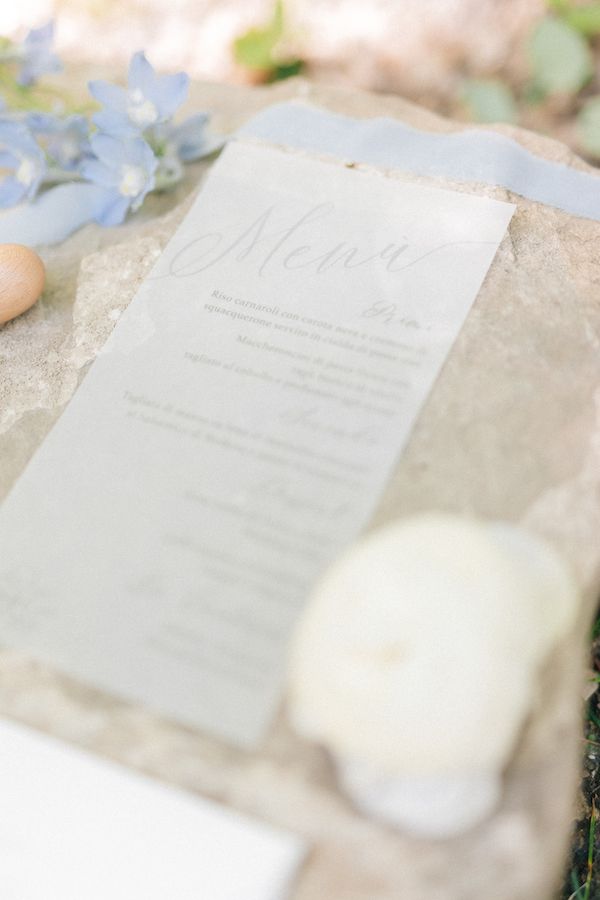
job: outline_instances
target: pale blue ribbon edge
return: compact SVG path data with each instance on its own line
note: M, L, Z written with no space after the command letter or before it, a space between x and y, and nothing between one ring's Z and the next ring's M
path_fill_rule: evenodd
M109 191L103 187L90 182L81 182L75 181L52 187L42 193L33 200L5 210L0 210L0 243L18 243L33 247L56 244L62 241L75 231L92 221L97 221L102 210L111 199ZM223 145L223 137L209 134L203 156L210 155Z
M0 212L0 243L16 243L32 246L57 243L63 240L76 230L94 219L102 201L106 202L106 189L88 182L72 182L56 186L43 193L33 201Z
M334 156L344 160L406 170L419 175L441 177L461 182L482 183L505 188L528 199L555 207L576 216L600 221L600 176L580 171L562 163L554 162L538 157L510 138L490 131L471 129L451 133L429 132L417 129L401 121L387 117L357 119L298 102L285 102L267 107L238 129L236 136L247 136Z
M271 105L253 117L236 132L236 136L249 136L361 163L406 170L420 175L440 177L460 182L481 183L505 188L516 194L563 210L573 215L600 221L600 177L535 155L510 138L493 132L473 129L450 133L426 132L389 117L357 119L298 102L288 102ZM74 183L60 186L41 195L35 202L0 213L0 242L24 243L33 246L60 241L93 218L96 210L98 189L95 185Z

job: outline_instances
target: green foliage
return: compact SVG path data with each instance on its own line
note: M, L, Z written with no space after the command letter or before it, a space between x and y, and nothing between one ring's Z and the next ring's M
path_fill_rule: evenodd
M501 81L492 79L469 79L463 85L463 99L470 111L475 121L483 123L502 122L515 123L518 118L518 111L516 103L510 88Z
M568 0L548 0L548 5L555 10L560 17L569 25L586 37L593 37L600 34L600 2L596 0L585 5L574 5Z
M578 125L582 143L585 149L592 155L596 157L600 157L600 96L596 96L586 101L581 110L578 117Z
M528 45L529 57L533 73L534 85L546 95L561 93L576 93L589 81L593 74L593 57L587 42L577 30L562 19L549 16L542 20L534 30Z
M298 74L302 67L302 61L297 59L281 60L278 54L278 49L284 34L284 17L283 0L276 0L271 20L265 26L253 28L235 40L233 46L234 57L239 64L251 70L267 73L271 80L280 80Z
M277 65L271 73L273 81L285 80L286 78L295 76L301 73L304 67L304 63L300 59L296 59Z
M32 111L52 113L77 113L86 114L96 106L90 102L81 103L70 96L67 90L49 84L36 82L32 85L25 86L17 83L12 65L3 63L0 59L0 95L6 106L13 110L27 112ZM0 39L0 48L3 40Z
M271 20L267 25L261 28L253 28L235 40L234 45L234 54L236 59L240 64L252 69L264 70L274 68L276 64L274 60L274 52L283 35L283 0L277 0Z
M574 889L571 896L572 900L592 900L592 891L594 876L594 869L595 841L597 826L597 814L593 803L590 817L588 835L585 880L583 884L579 884L576 870L572 870L571 875L571 884Z

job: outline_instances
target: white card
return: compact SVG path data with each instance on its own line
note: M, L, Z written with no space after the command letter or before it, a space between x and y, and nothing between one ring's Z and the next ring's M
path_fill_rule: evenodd
M316 577L367 523L414 422L476 296L515 208L509 204L401 181L241 141L226 148L201 194L125 313L82 386L0 510L0 628L4 641L27 649L80 678L245 746L257 744L272 716L280 694L286 647L293 625Z
M173 788L12 723L0 722L0 894L3 900L168 900L283 900L305 850L299 838L238 815L215 804Z

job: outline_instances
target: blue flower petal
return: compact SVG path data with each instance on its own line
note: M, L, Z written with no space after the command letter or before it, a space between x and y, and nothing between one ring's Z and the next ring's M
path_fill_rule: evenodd
M112 135L100 133L93 135L90 142L93 153L103 162L110 167L122 164L127 161L127 143L118 139Z
M0 183L0 208L8 208L16 205L25 198L27 191L26 186L21 183L15 178L11 176L6 176Z
M84 161L80 171L83 177L109 190L110 198L97 219L102 224L110 225L119 224L124 218L129 209L138 209L148 192L155 187L155 173L158 163L156 156L147 142L140 137L118 139L112 135L96 134L91 138L90 145L96 159Z
M10 119L2 118L0 122L0 151L3 167L14 171L3 183L3 194L2 205L6 206L23 199L33 197L37 191L43 177L46 167L46 163L44 153L24 123ZM15 177L18 172L20 177Z
M83 178L105 187L114 187L118 182L118 178L114 170L105 164L97 159L88 159L81 165L80 173Z
M76 171L90 152L89 133L89 123L84 117L73 115L64 120L63 127L55 134L50 137L47 149L49 156L55 161L58 166L67 171Z
M98 211L94 217L95 221L104 226L113 226L121 224L124 220L129 209L130 203L128 198L117 195L113 195L104 207Z
M127 93L125 89L117 85L115 85L103 80L94 80L87 83L88 87L92 95L98 102L111 108L112 109L126 114L127 106Z
M157 162L156 157L152 149L145 140L140 138L130 142L127 155L127 162L134 165L138 165L150 172L154 172L156 168Z
M159 117L163 121L170 118L181 105L183 104L187 97L189 86L189 76L185 73L181 72L176 74L163 76L157 79L154 89L152 99L158 109Z
M35 29L31 29L25 39L24 43L33 46L48 46L53 42L54 36L54 20L49 20L46 24Z
M8 119L0 119L0 146L8 149L16 156L29 156L43 161L43 154L39 146L24 123Z
M62 67L59 59L52 51L52 46L54 35L54 23L51 21L39 28L31 30L25 38L20 47L22 57L20 71L17 78L17 82L22 85L31 85L43 74L59 71Z
M146 57L144 51L139 51L132 55L129 67L128 74L128 86L130 90L140 90L144 96L151 97L157 77L153 67Z
M39 112L32 112L27 114L26 121L27 126L35 133L49 133L57 130L60 126L60 120L52 114Z
M130 121L126 114L106 108L93 115L92 120L100 131L115 137L121 137L136 135L140 130Z
M177 152L181 160L186 161L191 161L200 157L204 154L204 148L206 144L206 127L209 120L209 113L201 112L190 117L180 124L172 129L169 136L176 146Z
M77 114L61 117L46 113L33 112L28 114L25 120L30 130L41 139L49 157L59 168L68 171L74 171L89 150L89 123L86 117Z
M143 133L149 128L156 128L158 124L169 120L186 98L189 85L189 77L184 73L161 76L157 75L144 53L140 51L132 56L129 68L127 90L103 81L91 81L89 87L94 97L103 104L103 109L92 118L95 123L102 132L120 137Z
M10 150L6 149L7 150L0 150L0 167L10 169L14 168L19 164L19 160Z

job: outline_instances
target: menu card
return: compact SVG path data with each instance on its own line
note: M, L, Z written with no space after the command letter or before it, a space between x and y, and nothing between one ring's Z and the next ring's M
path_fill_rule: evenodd
M322 571L368 522L412 427L482 284L515 208L510 204L419 184L247 141L229 144L190 211L122 317L71 403L0 509L0 632L4 642L30 651L77 677L246 747L259 743L279 701L287 641L311 586Z
M283 900L305 851L302 839L98 758L16 724L0 721L0 795L3 813L0 822L0 887L3 900L168 900Z

